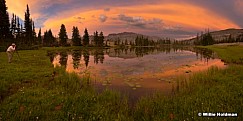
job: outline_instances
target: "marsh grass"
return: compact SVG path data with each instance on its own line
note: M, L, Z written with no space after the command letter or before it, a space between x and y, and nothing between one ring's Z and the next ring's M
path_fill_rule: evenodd
M176 82L173 86L173 91L171 96L164 96L159 94L155 94L149 97L144 98L140 100L137 104L134 112L134 116L135 120L140 120L138 119L147 120L199 120L203 121L208 120L216 121L227 120L235 120L239 121L242 120L243 111L242 110L243 104L242 99L243 101L243 66L234 64L235 63L241 63L240 59L243 57L242 48L242 46L235 46L235 48L231 46L227 47L213 46L205 47L216 51L216 53L228 63L231 64L225 69L220 69L216 67L213 67L204 72L197 73L188 77L183 77L177 78ZM204 113L202 112L214 113L221 112L237 113L239 117L199 117L197 113Z
M0 53L1 59L0 69L1 75L1 89L0 120L64 120L109 120L116 119L120 120L125 119L129 119L128 112L128 104L125 97L122 97L118 92L106 90L101 93L97 93L92 87L91 82L90 73L86 72L82 78L81 78L74 73L66 73L64 67L56 67L55 69L46 55L46 50L35 50L31 51L18 51L21 56L21 61L14 57L12 64L7 63L7 57L6 53Z
M46 59L45 54L46 51L38 51L35 50L31 51L19 51L19 56L20 54L21 59L18 58L16 54L15 53L13 59L12 63L8 63L7 58L7 56L5 52L1 52L0 55L0 62L1 60L0 67L0 86L1 100L7 95L10 93L14 93L19 88L23 85L32 85L34 81L35 82L41 78L44 80L48 78L50 75L50 73L53 69L53 65L51 65L49 61Z
M134 112L135 119L152 120L214 120L242 120L242 113L243 102L242 104L243 96L243 87L239 85L243 85L243 66L231 66L227 69L223 70L215 67L211 68L206 72L202 72L194 75L188 78L180 79L177 84L175 95L169 96L163 96L159 94L154 95L140 100L136 106L135 113ZM199 117L197 114L201 112L211 112L215 113L220 112L237 112L239 117Z
M202 48L207 48L212 50L217 53L217 54L224 62L228 63L243 64L243 46L241 45L237 45L231 46L225 45L221 46L223 45L220 46L215 45L211 46L205 46L205 47L203 46Z
M54 68L46 54L47 53L45 49L40 50L24 51L19 51L21 58L19 61L15 56L11 64L7 63L7 57L6 53L0 53L0 88L1 95L0 112L0 120L6 121L11 120L44 120L42 121L65 120L123 120L129 121L132 120L145 120L199 120L203 121L208 120L242 120L243 94L243 66L230 64L229 67L223 70L215 67L211 68L207 71L203 72L187 77L180 77L174 86L174 91L173 95L167 96L161 95L159 92L147 97L143 97L136 103L134 107L129 106L128 98L113 90L105 90L99 94L95 89L92 88L92 80L88 72L81 78L74 73L66 73L64 67L60 67ZM220 112L234 112L238 113L238 117L199 117L198 112L211 112L215 113ZM51 51L54 48L47 48ZM225 56L222 53L222 58Z

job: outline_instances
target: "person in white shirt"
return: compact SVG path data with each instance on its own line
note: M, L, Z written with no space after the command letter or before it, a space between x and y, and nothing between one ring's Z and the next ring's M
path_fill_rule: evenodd
M14 52L16 47L15 43L12 43L12 45L8 47L7 51L6 52L8 56L8 62L11 63L13 55Z

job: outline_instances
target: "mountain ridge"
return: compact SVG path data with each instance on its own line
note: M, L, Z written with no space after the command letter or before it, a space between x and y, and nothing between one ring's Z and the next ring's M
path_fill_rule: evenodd
M243 36L243 29L227 28L229 29L226 29L214 31L209 32L212 36L215 41L219 41L219 42L223 40L228 38L230 35L232 38L236 38L240 36ZM184 40L185 41L189 41L194 42L196 40L197 36L194 37L190 39ZM201 37L201 35L198 36ZM207 32L203 33L204 34Z
M142 36L149 39L149 40L153 40L158 41L156 40L162 39L160 37L152 36L145 35L133 32L121 32L119 33L112 33L107 36L105 36L105 39L111 41L117 41L119 38L122 42L123 41L127 40L128 42L133 41L135 41L136 37L140 37Z

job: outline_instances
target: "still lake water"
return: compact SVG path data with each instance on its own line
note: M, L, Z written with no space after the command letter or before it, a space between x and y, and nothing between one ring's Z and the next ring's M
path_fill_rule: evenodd
M107 49L82 49L78 50L62 51L55 53L49 54L52 62L55 66L65 66L67 72L74 72L82 77L85 72L90 72L93 84L96 89L100 91L106 88L118 91L127 95L131 99L136 99L144 95L152 94L155 91L162 93L166 95L170 95L172 91L172 88L175 84L175 80L177 77L190 75L196 72L204 71L213 66L216 66L220 68L225 68L224 62L219 59L217 59L215 53L209 50L189 47L179 48L164 46L166 47L158 48L149 47L118 49L113 48Z

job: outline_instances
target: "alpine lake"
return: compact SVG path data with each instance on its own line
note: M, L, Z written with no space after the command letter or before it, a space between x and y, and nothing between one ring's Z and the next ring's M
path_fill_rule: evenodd
M215 66L219 68L224 68L228 66L222 61L217 56L213 51L206 49L202 48L188 47L178 47L166 46L158 48L154 47L140 47L112 48L85 48L69 50L64 50L52 52L47 52L51 62L53 63L54 67L59 66L65 67L67 72L71 73L73 72L77 74L81 77L89 75L91 79L90 83L98 92L102 92L105 89L109 89L118 91L128 96L130 100L134 101L138 99L142 96L148 95L157 92L161 93L165 95L170 95L174 92L176 85L181 78L185 78L190 76L196 73L201 71L205 71L211 67Z

